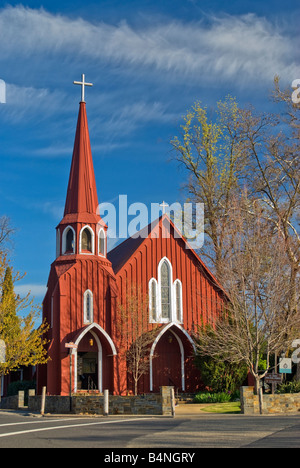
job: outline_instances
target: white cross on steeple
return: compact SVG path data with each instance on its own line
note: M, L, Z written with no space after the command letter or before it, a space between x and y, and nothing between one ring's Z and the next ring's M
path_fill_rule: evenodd
M85 80L85 74L82 74L82 80L81 82L75 81L74 80L73 84L80 85L82 86L81 95L81 102L85 102L85 86L93 86L93 84L91 83L86 83Z
M170 206L165 202L163 201L162 205L161 203L160 206L162 209L162 213L165 214L166 212L166 208Z

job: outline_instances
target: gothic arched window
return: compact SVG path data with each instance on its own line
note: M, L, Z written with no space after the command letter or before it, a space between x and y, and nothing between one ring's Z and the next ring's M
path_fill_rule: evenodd
M72 230L70 229L69 229L66 236L66 252L69 252L74 250L74 234Z
M161 318L171 320L171 306L172 302L171 287L171 268L169 262L165 259L162 263L160 267L160 280L161 302Z
M156 279L152 278L149 283L149 303L150 317L150 321L156 322L157 320L157 283Z
M80 240L80 253L86 253L86 252L90 253L94 253L94 234L92 230L89 226L85 226L81 231Z
M62 238L62 253L65 254L71 254L75 253L75 233L74 229L70 226L69 226L64 230Z
M105 233L103 229L101 229L99 233L99 254L105 256L106 252L105 243L106 239L105 238Z
M149 318L151 323L159 323L176 322L183 323L183 301L182 282L177 278L173 283L173 270L172 265L168 258L164 257L159 263L158 268L158 281L154 278L150 279L149 284Z
M84 294L84 323L92 323L93 321L93 294L90 290L86 290Z
M177 279L174 284L175 290L175 305L176 315L176 319L178 322L182 322L183 318L182 309L182 283Z

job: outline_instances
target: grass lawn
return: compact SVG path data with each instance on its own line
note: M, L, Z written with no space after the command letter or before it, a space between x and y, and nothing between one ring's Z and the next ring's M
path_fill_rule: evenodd
M203 405L200 410L201 411L213 413L226 413L237 414L241 412L240 404L239 400L238 402L215 403L203 404Z

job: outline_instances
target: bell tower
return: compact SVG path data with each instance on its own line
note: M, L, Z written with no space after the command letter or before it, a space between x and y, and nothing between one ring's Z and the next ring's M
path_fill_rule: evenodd
M97 255L102 257L106 257L106 237L107 227L98 213L98 201L96 185L86 111L86 103L81 101L79 105L79 111L71 166L64 213L63 218L57 227L57 257L75 255Z
M72 159L63 218L56 228L56 260L52 263L47 286L48 290L43 302L43 317L50 326L48 334L48 354L50 359L47 365L38 367L38 391L43 386L47 386L47 392L53 395L66 395L89 385L100 392L105 388L113 390L114 357L117 353L112 338L112 316L115 310L117 293L115 276L110 262L107 258L107 227L99 215L97 191L87 119L84 86L91 86L82 74L82 82L73 82L82 86ZM72 352L72 364L73 374L70 380L70 371L69 350L65 345L73 341L76 345Z

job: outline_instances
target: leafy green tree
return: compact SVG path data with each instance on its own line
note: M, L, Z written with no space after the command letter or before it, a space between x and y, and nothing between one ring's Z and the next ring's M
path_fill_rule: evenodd
M199 102L196 102L184 117L181 127L181 135L174 137L171 141L175 154L175 158L184 166L188 175L187 190L190 201L204 204L204 222L205 244L200 253L205 256L218 277L227 253L224 244L224 229L227 222L227 215L231 205L232 197L239 193L241 184L245 176L246 161L242 136L243 128L241 116L242 112L234 98L228 96L225 100L217 103L216 109L210 110Z
M2 289L0 307L0 338L6 343L6 362L0 365L0 374L3 375L19 368L23 365L26 366L46 363L48 359L45 347L46 341L44 334L49 327L44 323L36 329L35 326L39 313L38 307L34 306L28 295L24 298L17 296L14 291L14 280L11 267L7 265L6 269L1 289ZM24 316L24 311L29 309L29 313Z

